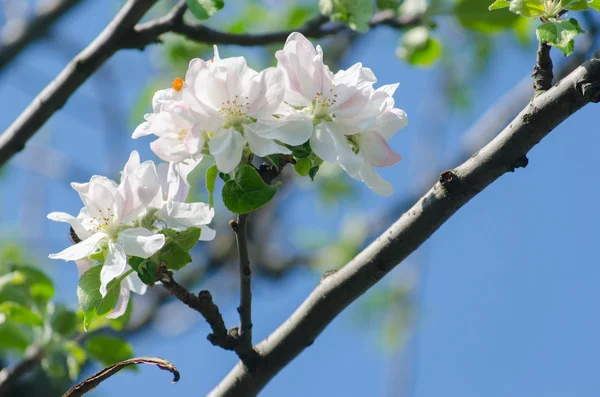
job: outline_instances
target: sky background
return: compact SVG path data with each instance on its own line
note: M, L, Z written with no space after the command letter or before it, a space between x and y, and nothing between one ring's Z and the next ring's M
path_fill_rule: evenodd
M414 280L417 316L411 336L400 352L383 343L382 320L363 321L365 298L353 304L324 331L314 344L282 371L261 393L261 397L322 395L428 397L444 395L466 397L597 396L600 388L597 366L600 353L598 308L600 275L597 247L599 215L598 107L591 104L566 121L530 152L528 167L502 177L459 211L393 273L382 281L383 287ZM85 84L12 161L0 180L0 239L19 239L58 284L57 299L76 305L77 274L74 264L47 260L48 253L60 251L68 244L66 227L46 220L45 215L53 210L77 214L81 204L69 181L86 182L92 174L110 174L121 168L131 150L140 150L144 159L154 158L146 140L129 140L133 128L127 119L140 94L158 68L154 51L121 51L96 75ZM390 143L404 158L399 164L381 172L396 187L394 196L381 198L357 183L359 198L331 208L315 202L312 190L302 190L289 197L285 221L299 230L335 234L347 218L379 214L422 188L424 176L448 168L463 144L463 134L476 118L532 70L536 50L519 48L511 37L499 36L486 73L472 80L471 104L467 111L445 106L439 87L444 68L414 69L394 56L398 34L382 27L357 42L340 63L345 68L358 61L373 69L380 84L401 83L395 97L397 106L407 111L410 123ZM214 387L236 362L235 356L207 343L208 325L195 319L180 333L173 319L184 321L167 307L160 313L160 321L130 340L137 355L159 355L175 363L183 376L177 385L169 384L169 375L144 365L138 374L124 372L99 386L94 395L204 395ZM99 2L88 1L62 20L51 39L34 45L0 74L0 130L5 129L68 61L103 29L118 8L119 1ZM321 274L309 269L296 269L279 281L255 278L253 286L254 340L262 340L289 316L317 284ZM212 290L228 325L236 324L237 285L225 274L215 274L200 287ZM442 30L444 38L460 44L462 32L447 25ZM471 60L460 51L451 54L456 64L466 67ZM236 47L228 47L221 55L236 55ZM557 64L564 57L552 51Z

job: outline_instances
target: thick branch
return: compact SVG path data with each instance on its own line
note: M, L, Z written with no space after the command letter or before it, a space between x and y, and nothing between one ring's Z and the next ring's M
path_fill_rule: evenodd
M29 372L38 365L40 360L45 356L45 351L41 349L37 346L33 346L32 349L29 349L24 358L14 366L4 368L0 373L0 397L3 397L9 395L12 387L17 380Z
M90 45L74 58L58 76L39 94L27 108L0 137L0 167L4 164L15 154L24 148L25 144L42 125L58 110L62 107L79 86L85 82L96 70L118 50L122 47L128 36L131 36L134 26L157 0L129 0L105 29Z
M0 44L0 70L4 68L9 63L32 42L41 38L46 35L50 28L63 16L76 6L82 2L82 0L56 0L51 2L44 2L44 6L36 12L36 13L26 24L23 28L13 35L5 38Z
M533 99L521 113L491 142L464 163L453 170L444 172L437 183L411 208L374 242L338 271L324 277L321 282L294 314L273 333L256 347L263 360L260 366L251 374L239 363L209 395L213 397L222 396L254 396L283 368L306 348L340 312L380 280L431 236L442 224L471 199L501 176L525 164L526 154L556 126L588 103L600 100L600 50L553 88Z
M533 86L534 88L534 96L537 96L548 90L552 86L553 74L553 64L550 55L551 46L546 43L540 41L536 56L536 64L532 76L534 80Z
M256 34L235 34L217 31L200 24L190 24L185 22L182 17L172 14L172 15L142 24L136 27L137 36L128 43L133 48L143 48L148 45L159 41L160 36L168 32L178 33L189 39L203 43L222 44L228 44L244 46L258 46L284 42L291 33L295 31L312 38L320 38L335 34L348 28L338 23L328 28L324 26L330 21L327 17L321 15L309 21L303 26L295 30ZM422 16L413 16L409 18L396 17L392 12L385 11L375 15L370 23L371 28L384 25L399 29L415 26L422 23ZM177 7L185 9L185 2L182 1Z

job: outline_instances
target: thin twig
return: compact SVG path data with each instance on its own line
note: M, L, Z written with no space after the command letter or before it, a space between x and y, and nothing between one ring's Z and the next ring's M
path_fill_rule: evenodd
M202 291L196 296L175 281L171 272L162 265L159 269L158 278L161 282L164 288L168 290L173 296L202 315L210 326L213 332L207 336L208 340L214 345L221 347L226 350L234 350L238 343L236 339L228 333L222 316L217 305L213 302L212 297L209 291Z
M180 378L180 374L174 364L167 360L156 357L137 357L117 363L102 370L89 377L82 382L69 389L62 397L79 397L94 389L102 382L126 367L131 365L146 364L155 365L161 369L171 372L173 376L172 384L178 382Z
M34 41L44 37L56 22L76 6L82 2L82 0L56 0L51 2L45 1L44 6L37 10L34 16L21 28L13 35L6 36L0 43L0 71L7 65L30 44Z
M322 279L320 283L299 308L274 332L255 347L265 362L252 373L238 364L208 396L212 397L255 396L275 375L312 343L324 329L340 312L374 285L412 253L465 204L501 176L524 164L525 155L557 126L588 103L600 101L600 50L568 76L558 85L532 100L520 114L491 142L461 165L442 174L439 181L411 208L374 242L338 271Z
M550 55L551 46L544 42L540 41L536 55L536 63L532 76L534 80L533 86L534 88L534 96L538 96L552 87L553 73L553 64Z
M241 214L237 216L237 221L231 221L230 226L235 233L238 250L239 260L240 286L240 303L237 309L240 317L240 343L244 344L248 346L252 346L252 314L251 272L247 244L247 214Z

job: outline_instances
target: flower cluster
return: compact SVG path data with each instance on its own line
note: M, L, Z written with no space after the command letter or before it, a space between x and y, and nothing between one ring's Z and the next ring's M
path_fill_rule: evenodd
M50 220L69 223L77 240L75 244L56 254L51 254L49 258L76 261L81 275L101 263L99 292L103 298L107 295L109 283L117 279L118 299L115 307L106 317L119 317L126 309L130 291L140 294L145 292L146 286L129 264L131 257L149 259L165 246L168 234L165 230L183 231L191 227L201 228L200 239L211 240L215 233L207 225L214 217L214 210L203 203L184 203L189 191L187 176L197 162L161 164L157 166L151 161L141 163L138 153L134 151L126 164L119 184L103 176L93 176L88 183L72 183L73 189L78 192L84 205L77 217L61 212L54 212L47 215Z
M323 161L340 165L350 176L361 181L378 194L388 195L393 192L392 186L377 174L373 168L395 165L401 158L387 143L397 131L407 124L406 112L394 107L393 94L399 84L373 88L376 79L372 71L359 63L333 74L324 62L322 48L313 46L301 33L293 33L288 38L283 49L275 54L278 64L259 73L248 67L243 57L221 58L216 47L214 58L208 61L193 58L184 80L178 78L173 81L172 88L158 91L153 98L153 112L145 116L146 121L135 130L133 138L154 134L159 138L150 144L156 155L166 161L179 162L191 159L197 160L206 155L214 157L218 170L229 174L241 163L245 152L262 157L275 154L289 155L295 153L294 148L309 145L316 166Z
M394 107L393 95L398 84L383 86L374 90L375 77L371 70L359 64L333 74L324 63L322 48L313 46L302 34L292 33L276 56L278 64L259 73L248 67L243 57L221 58L215 46L215 57L207 62L198 58L191 61L185 79L175 78L170 89L158 91L152 99L153 113L145 115L145 121L134 130L133 138L154 134L158 138L150 144L153 153L166 162L157 166L151 161L141 162L137 152L133 152L123 170L120 184L101 176L93 176L88 183L72 183L85 205L76 217L60 212L49 213L48 219L69 223L75 244L50 258L77 262L80 275L78 294L88 324L96 317L118 317L126 311L131 291L142 295L149 284L156 283L158 266L178 270L191 261L189 251L199 239L209 240L215 237L209 226L215 211L205 203L185 203L190 188L186 178L204 156L213 157L215 164L207 180L211 203L217 169L224 181L223 201L228 208L237 213L246 213L263 205L273 197L277 187L267 185L251 164L253 156L287 155L287 161L306 167L295 167L299 174L314 177L323 161L341 166L351 177L364 182L377 194L388 195L393 191L391 184L381 178L374 168L394 165L401 159L387 143L407 122L406 113Z

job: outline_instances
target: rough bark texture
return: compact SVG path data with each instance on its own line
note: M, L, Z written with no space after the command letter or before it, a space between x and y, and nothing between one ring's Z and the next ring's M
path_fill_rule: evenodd
M439 181L411 208L375 241L341 269L324 277L317 287L291 317L256 348L262 357L261 365L252 373L239 363L208 396L214 397L221 396L254 396L283 368L306 348L340 312L375 284L423 243L451 216L486 187L504 174L527 164L526 154L561 122L590 102L598 102L600 98L600 51L551 89L533 99L525 109L491 142L458 167L442 174Z

